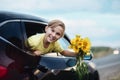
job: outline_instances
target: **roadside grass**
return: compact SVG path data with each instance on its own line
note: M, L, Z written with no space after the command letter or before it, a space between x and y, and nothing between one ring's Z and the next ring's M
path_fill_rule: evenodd
M99 47L92 47L91 50L93 52L94 58L99 58L104 57L108 55L112 54L114 49L109 47L106 47L102 46L104 47L101 46Z

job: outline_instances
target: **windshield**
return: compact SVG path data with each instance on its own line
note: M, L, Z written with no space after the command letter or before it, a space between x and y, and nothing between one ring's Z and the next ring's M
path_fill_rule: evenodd
M64 49L68 49L68 47L70 44L64 37L59 40L59 41L61 45Z

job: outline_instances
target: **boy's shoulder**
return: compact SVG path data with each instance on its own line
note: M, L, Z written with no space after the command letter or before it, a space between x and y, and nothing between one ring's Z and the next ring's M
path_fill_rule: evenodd
M39 33L35 34L29 37L28 40L38 40L42 38L43 36L44 38L44 34L43 33L41 34L42 33Z
M34 35L31 36L41 37L39 36L44 36L46 34L42 33L37 33Z

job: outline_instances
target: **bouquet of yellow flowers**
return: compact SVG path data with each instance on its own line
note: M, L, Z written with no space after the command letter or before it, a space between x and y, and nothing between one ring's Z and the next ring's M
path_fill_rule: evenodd
M85 76L88 74L88 68L86 63L82 61L84 60L83 59L85 55L89 55L90 53L91 44L89 38L87 37L83 38L82 39L80 35L75 35L77 36L70 41L71 43L72 44L68 47L72 49L76 52L77 55L76 58L77 59L76 72L78 76L79 80L84 80L84 75ZM86 80L87 80L87 78L85 79L85 80Z

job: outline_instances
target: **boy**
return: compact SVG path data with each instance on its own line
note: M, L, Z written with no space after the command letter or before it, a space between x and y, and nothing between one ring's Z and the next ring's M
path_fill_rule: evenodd
M28 47L32 50L35 55L37 56L51 52L54 50L55 52L59 52L61 54L65 56L75 56L77 55L73 52L66 50L63 49L60 45L57 40L59 40L64 34L65 30L65 26L63 22L59 20L52 20L52 22L51 20L45 28L45 33L33 35L34 36L29 37L27 43L28 43Z
M34 35L28 38L27 43L28 43L27 46L33 51L34 55L39 56L44 54L49 53L53 51L58 52L63 55L66 56L72 56L70 57L78 55L74 52L68 50L64 50L60 45L58 41L61 37L63 37L65 30L65 25L62 21L58 20L53 20L49 22L48 23L48 24L45 28L45 33L39 34ZM34 73L34 75L37 75L40 71L38 70L37 69Z

